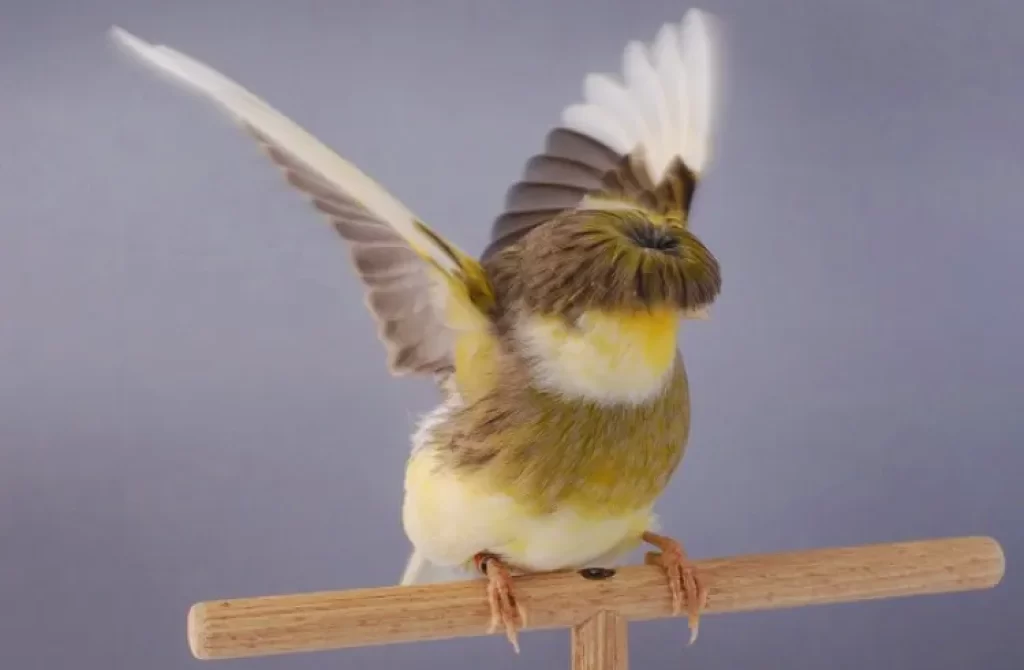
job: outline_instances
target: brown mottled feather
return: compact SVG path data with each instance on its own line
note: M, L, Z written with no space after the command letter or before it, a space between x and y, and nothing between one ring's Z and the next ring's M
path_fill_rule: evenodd
M438 459L446 467L481 476L500 490L513 491L521 504L529 505L538 513L551 513L568 501L594 512L638 508L653 501L661 492L684 456L690 425L689 385L681 358L677 359L665 391L649 404L600 407L581 399L559 398L535 389L525 369L510 359L505 359L500 373L504 383L473 403L457 407L450 421L438 427L434 438L439 446Z
M445 375L453 368L450 333L434 304L431 292L433 284L427 273L428 266L387 223L379 219L348 194L319 176L293 155L251 126L245 126L246 130L255 137L271 160L283 171L289 183L306 195L320 212L327 216L338 234L348 242L351 260L366 289L366 303L376 322L378 335L388 349L388 367L394 375L419 374Z

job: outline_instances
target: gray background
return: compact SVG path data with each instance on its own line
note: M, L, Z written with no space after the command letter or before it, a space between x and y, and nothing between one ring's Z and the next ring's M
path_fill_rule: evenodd
M4 0L0 24L0 663L4 670L199 667L184 645L185 608L201 599L393 583L408 550L400 525L401 482L410 426L435 400L430 384L390 379L342 245L248 142L207 106L121 59L104 38L111 22L198 56L242 81L371 173L434 225L469 250L479 252L505 189L591 70L615 70L627 39L651 37L662 22L682 17L685 2L360 2ZM997 591L706 619L699 644L686 650L683 620L635 625L631 651L636 668L1019 668L1024 665L1021 513L1024 244L1023 5L1017 2L707 2L725 23L726 99L713 171L698 195L695 226L724 264L725 288L712 322L692 325L682 336L694 387L694 431L688 459L660 507L666 525L697 557L963 534L994 534L1005 544L1009 574ZM569 663L565 633L532 633L517 660L501 637L229 662L239 668L563 668Z

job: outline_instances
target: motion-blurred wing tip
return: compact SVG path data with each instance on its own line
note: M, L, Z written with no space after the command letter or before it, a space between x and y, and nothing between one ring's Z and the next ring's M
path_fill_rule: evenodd
M152 48L154 46L139 38L117 25L112 25L108 31L108 35L113 43L120 48L125 49L136 54L140 53Z

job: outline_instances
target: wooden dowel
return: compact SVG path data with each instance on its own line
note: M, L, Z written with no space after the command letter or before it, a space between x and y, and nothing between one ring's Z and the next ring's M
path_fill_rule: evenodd
M588 619L572 628L571 638L572 670L628 670L628 641L627 618L613 611L601 610Z
M201 659L233 658L484 635L490 619L483 580L403 587L397 586L204 602L193 605L188 618L188 639L193 655ZM997 541L986 537L967 537L700 560L697 565L711 592L706 613L748 611L992 588L1002 579L1005 558ZM614 577L603 581L586 580L575 572L547 573L516 578L517 595L527 610L530 630L577 626L601 610L613 610L629 621L671 617L670 595L663 572L657 567L640 565L621 568Z

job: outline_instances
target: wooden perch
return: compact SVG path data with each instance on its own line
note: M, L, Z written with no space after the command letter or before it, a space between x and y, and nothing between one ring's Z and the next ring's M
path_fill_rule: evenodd
M484 635L490 619L483 580L404 587L396 586L203 602L192 606L188 618L188 639L193 654L200 659L222 659ZM1004 557L1000 545L990 537L968 537L711 559L696 563L711 591L706 614L770 609L984 589L997 585L1004 574ZM670 595L663 572L654 566L627 566L605 581L587 580L575 572L537 574L516 578L517 595L528 612L528 630L573 627L573 661L576 668L626 668L626 622L671 617Z

